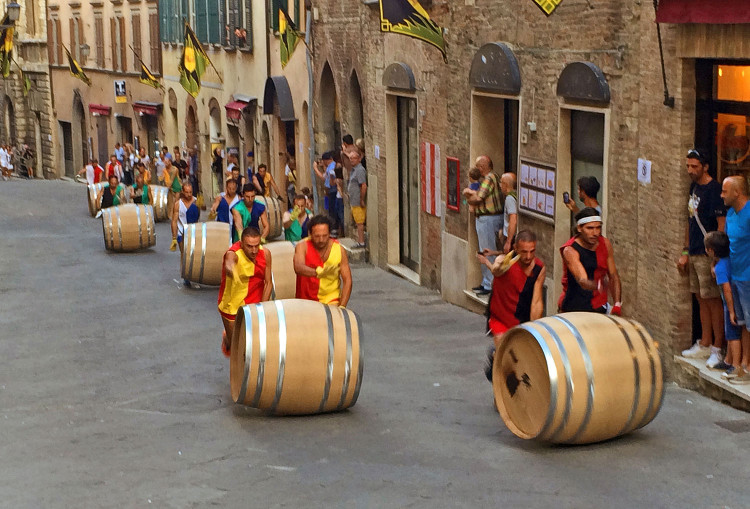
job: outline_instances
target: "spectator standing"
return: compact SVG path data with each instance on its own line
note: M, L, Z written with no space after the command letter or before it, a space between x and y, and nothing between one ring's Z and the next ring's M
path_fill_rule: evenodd
M294 158L291 154L287 153L287 158L285 168L285 183L286 195L289 208L293 208L296 194L297 175L296 166L296 162Z
M601 186L597 179L592 176L585 176L577 179L578 193L578 199L582 202L584 207L594 208L601 215L602 211L601 206L597 199L597 196ZM580 210L574 200L570 199L565 205L573 214L577 214Z
M366 219L367 193L367 178L366 171L361 163L361 155L358 149L355 147L350 149L347 155L349 160L353 166L349 178L347 189L353 219L356 225L358 242L357 247L364 248L365 244L364 232Z
M2 173L3 180L9 180L12 172L12 168L10 164L10 154L5 146L0 146L0 169ZM80 175L83 171L79 172Z
M168 199L167 204L168 216L171 220L171 216L175 203L178 199L182 190L182 185L180 181L178 168L172 164L171 154L167 154L164 159L163 181L168 188Z
M213 158L211 166L212 172L217 182L218 182L217 187L222 186L223 182L224 164L224 159L222 154L222 150L217 146L213 151ZM223 189L219 188L219 192Z
M741 358L740 363L741 369L737 369L734 377L729 377L731 383L746 384L750 383L750 206L748 206L748 187L747 180L742 176L733 176L725 179L722 184L722 197L725 205L729 208L726 219L726 228L729 241L729 254L732 283L732 288L737 297L735 304L737 312L737 323L744 324L741 333Z
M502 253L508 253L511 249L511 243L517 227L517 214L516 175L508 172L503 174L501 178L501 191L504 197L504 206L503 225L501 243L503 246Z
M500 185L500 178L493 170L493 164L489 156L480 156L476 159L475 166L479 169L483 180L478 191L474 191L467 187L462 191L468 203L475 207L475 226L477 234L479 252L487 249L494 252L497 248L496 243L498 232L502 229L504 217L503 197ZM472 289L478 295L486 295L490 293L492 282L492 273L485 264L481 265L482 279L481 284ZM488 262L494 263L494 256L488 256Z
M293 242L298 242L302 239L308 236L308 224L312 214L311 210L306 208L306 197L301 194L297 194L294 199L292 208L284 212L282 220L284 228L285 240Z
M365 152L365 144L363 139L361 138L360 138L356 140L354 144L359 151L362 156L361 161L362 166L366 169L367 169L366 159Z
M189 180L192 184L196 194L200 194L200 187L199 183L200 179L200 173L198 153L196 149L193 148L188 151L189 162L188 167L189 176Z
M180 180L184 180L187 176L188 163L181 157L181 152L179 147L175 146L173 150L174 158L172 164L177 168L179 172L179 176Z
M224 180L228 179L233 178L232 173L233 168L237 167L239 172L239 167L237 164L237 157L231 153L227 155L227 165L224 176Z
M320 162L316 161L314 163L313 168L318 178L323 181L326 194L324 201L324 207L331 219L332 231L335 237L337 231L336 197L337 191L335 170L336 164L334 160L332 151L328 151L323 154Z
M164 171L166 164L165 162L166 158L166 153L164 154L160 154L155 156L154 163L154 167L156 175L157 183L162 186L166 186L164 175Z
M118 162L121 164L119 165L124 165L125 155L125 150L123 146L118 142L115 143L114 154Z
M563 291L559 301L559 307L562 312L582 311L606 313L608 309L608 288L609 286L615 303L610 312L616 315L621 315L621 284L615 263L612 245L608 239L601 235L602 219L596 209L588 207L581 210L575 217L578 233L559 249L563 260L563 277L562 281Z
M77 173L77 175L85 174L88 185L92 185L98 182L97 177L101 178L101 174L97 175L95 168L95 160L91 159L86 166ZM2 164L2 152L0 152L0 167Z
M255 172L254 153L253 151L248 151L246 154L246 160L245 177L250 181Z
M114 154L111 154L110 161L106 164L105 171L105 178L109 181L109 177L113 175L117 177L118 181L122 181L124 177L123 169L122 166Z
M693 149L688 152L686 159L686 169L692 181L689 191L688 209L689 218L685 233L685 245L678 263L678 270L688 273L691 293L695 294L699 304L702 333L701 340L682 352L683 357L708 359L707 364L712 366L722 361L721 350L724 339L724 317L720 291L711 270L711 261L706 254L704 244L705 234L712 231L724 230L726 209L721 197L721 185L709 175L707 159L698 151Z

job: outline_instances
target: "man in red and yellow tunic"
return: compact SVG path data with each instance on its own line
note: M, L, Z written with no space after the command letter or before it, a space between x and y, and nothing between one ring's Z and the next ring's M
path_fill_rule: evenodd
M258 229L254 227L248 227L243 230L240 240L232 245L229 250L225 253L218 299L218 309L223 321L224 329L222 344L222 350L225 356L229 357L231 341L237 311L242 306L270 300L272 289L272 275L271 254L261 246L261 235Z
M296 286L296 298L316 301L326 304L334 304L342 307L346 306L350 297L352 288L352 276L346 253L337 240L330 238L331 220L328 216L318 215L310 220L308 224L309 237L300 241L296 246L294 257L294 270L297 275Z

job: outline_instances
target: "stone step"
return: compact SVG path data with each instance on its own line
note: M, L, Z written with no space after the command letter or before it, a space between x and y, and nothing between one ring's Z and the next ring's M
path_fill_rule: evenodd
M367 253L366 248L357 247L357 241L347 237L345 238L338 238L339 242L346 252L351 265L362 265L368 263Z
M721 376L721 371L708 369L705 359L693 359L675 355L674 359L673 376L678 385L693 390L738 409L750 412L750 384L746 385L731 384Z

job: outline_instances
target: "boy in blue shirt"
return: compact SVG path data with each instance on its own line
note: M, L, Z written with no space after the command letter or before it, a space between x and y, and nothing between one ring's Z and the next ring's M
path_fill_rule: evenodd
M725 379L729 379L744 375L744 371L741 365L742 354L741 349L741 339L743 320L738 320L735 308L736 296L731 285L730 250L730 244L728 235L721 231L713 231L706 234L704 242L706 253L713 261L713 271L717 284L721 290L724 313L724 325L725 337L728 343L727 354L724 360L712 366L707 363L709 368L725 371L722 375Z

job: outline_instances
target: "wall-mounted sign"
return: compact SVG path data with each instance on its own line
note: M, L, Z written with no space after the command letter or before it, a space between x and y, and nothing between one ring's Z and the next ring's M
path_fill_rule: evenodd
M127 103L126 84L125 80L114 80L114 84L115 102L118 103Z
M459 207L460 191L459 187L460 183L460 164L459 159L451 157L447 157L447 189L446 206L448 210L459 211Z
M555 196L557 179L555 166L531 161L521 158L520 165L519 186L519 193L518 198L520 211L532 215L541 216L542 219L554 221L555 208L556 204Z
M645 184L651 184L651 161L645 159L639 158L638 161L638 181Z

